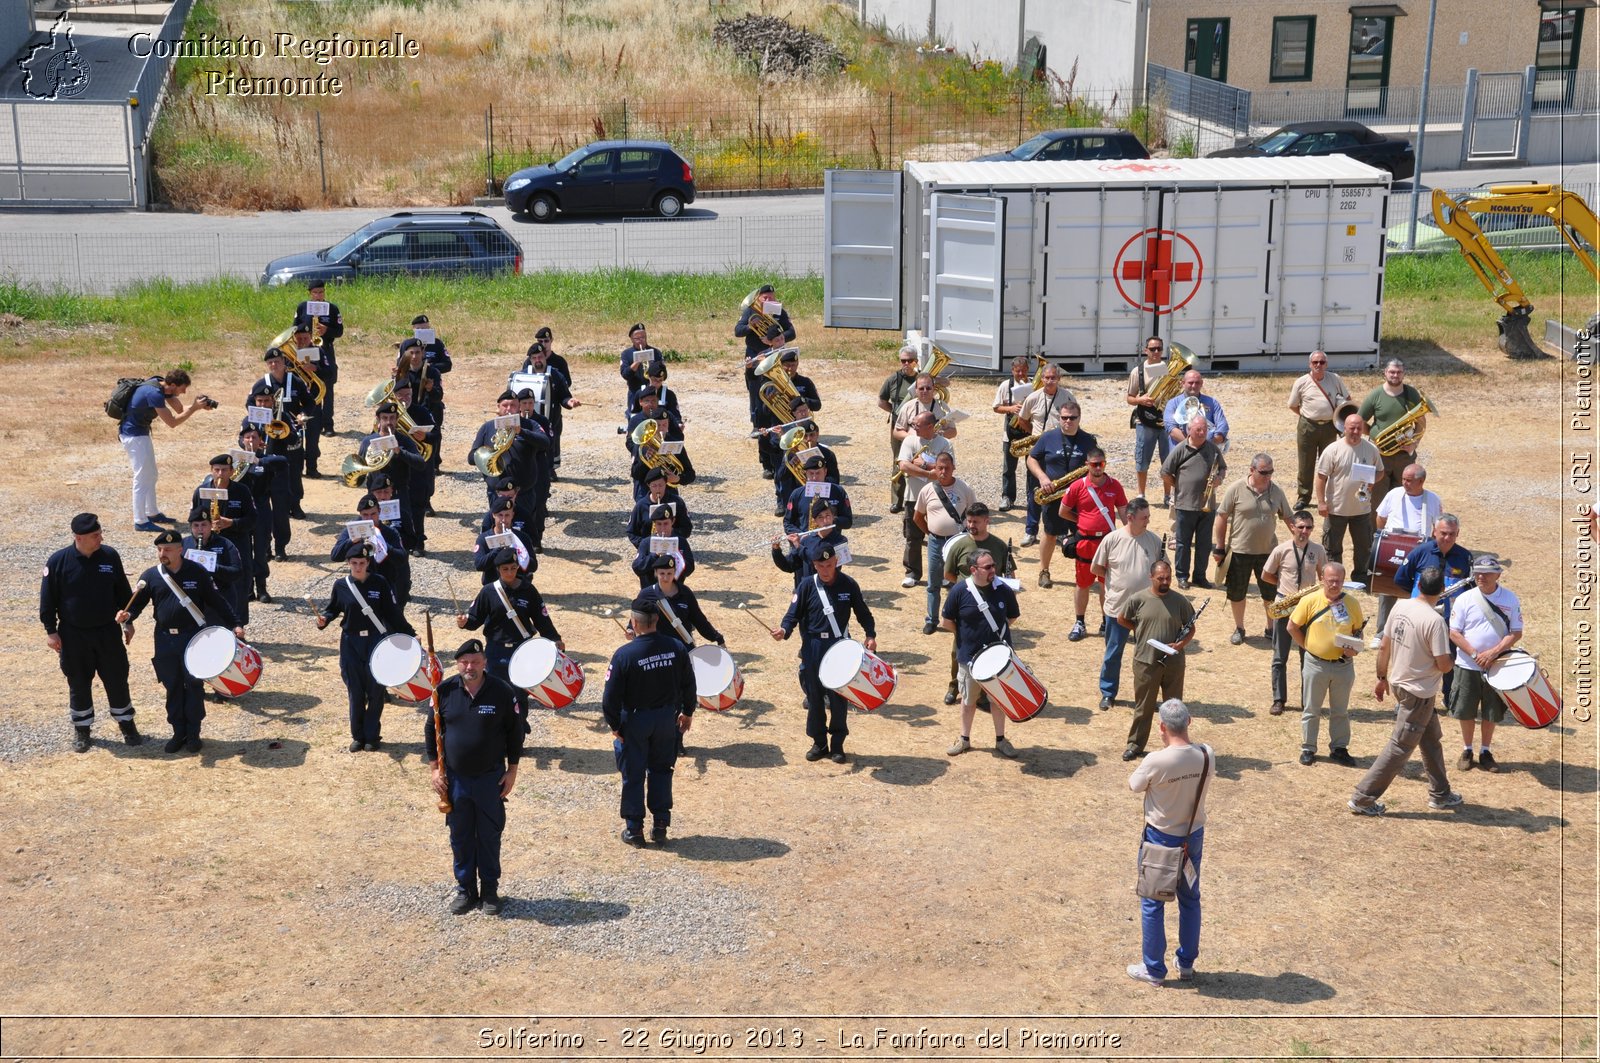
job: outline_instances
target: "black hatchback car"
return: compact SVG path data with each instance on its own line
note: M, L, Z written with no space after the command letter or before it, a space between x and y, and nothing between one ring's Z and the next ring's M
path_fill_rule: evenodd
M1363 163L1389 171L1394 180L1405 180L1413 175L1415 168L1414 151L1409 139L1384 136L1359 123L1350 121L1315 121L1288 124L1263 137L1226 149L1210 152L1207 157L1221 158L1312 156L1345 155Z
M675 218L696 198L693 168L667 143L658 141L612 140L595 142L578 149L554 163L515 171L503 185L507 208L541 222L551 221L557 213L625 213L652 212L664 218Z
M1134 160L1151 158L1148 150L1131 131L1111 128L1071 128L1042 132L1009 151L980 156L975 161L1055 161L1078 160Z
M328 248L278 258L267 264L260 282L268 287L307 283L313 279L338 283L358 277L395 275L521 273L523 256L520 244L493 219L477 211L425 212L405 211L374 220Z

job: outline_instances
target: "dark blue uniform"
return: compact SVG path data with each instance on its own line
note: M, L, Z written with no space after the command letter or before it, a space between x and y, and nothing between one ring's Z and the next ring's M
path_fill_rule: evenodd
M419 547L425 546L427 540L426 527L426 517L431 509L431 501L435 493L437 468L441 449L441 430L433 409L420 402L413 402L405 411L415 425L431 424L432 428L426 432L422 441L430 448L428 457L411 472L408 501L415 522Z
M343 614L343 627L340 648L340 669L348 694L350 732L353 741L374 745L381 741L381 717L387 689L374 679L369 669L372 649L389 634L402 633L414 635L414 630L404 617L387 580L369 570L366 579L358 584L347 574L336 579L328 605L321 612L330 622ZM374 624L351 591L352 583L380 623L381 629Z
M775 478L776 500L781 504L787 501L792 492L803 483L803 479L797 479L791 470L787 461L779 461ZM840 484L841 478L837 458L832 449L819 444L816 448L820 452L824 462L824 480L834 484Z
M1009 622L1018 618L1020 611L1015 592L995 581L985 590L963 578L955 584L945 601L941 616L955 622L955 648L958 661L966 667L981 649L996 642L1012 643ZM973 593L982 595L998 633L985 618Z
M671 609L686 632L695 632L714 643L723 646L725 639L704 614L693 591L687 587L680 584L672 596L666 596L658 585L644 589L639 596L641 600L649 600L660 611L663 602ZM662 613L658 632L683 640L666 616ZM692 633L689 640L685 645L692 646Z
M374 522L384 540L387 551L384 561L371 560L369 570L387 580L395 596L397 604L403 609L409 603L412 585L412 579L409 557L397 530L381 521ZM330 550L329 559L338 562L345 561L344 551L350 539L348 527L341 527Z
M1098 446L1095 436L1082 430L1069 437L1057 427L1042 434L1029 453L1029 457L1035 459L1053 481L1087 464L1088 451ZM1059 516L1059 504L1053 503L1041 508L1035 500L1036 487L1027 492L1027 524L1039 528L1041 514L1043 533L1058 536L1068 533L1067 523Z
M672 534L683 540L693 533L693 522L681 497L675 488L668 486L660 502L650 500L648 495L636 501L627 525L627 535L629 542L637 548L653 534L650 513L658 505L675 502Z
M826 532L820 532L801 540L799 547L790 554L785 554L781 545L772 548L773 563L781 570L793 574L796 587L813 574L815 557L824 544L836 550L847 542L847 538L835 528Z
M454 875L459 886L473 899L496 892L501 872L501 840L506 818L505 800L500 794L502 779L508 767L517 765L521 758L526 730L521 705L515 691L506 683L486 673L476 694L470 693L459 675L444 679L438 690L440 713L443 722L446 775L452 810L446 817L452 850ZM428 759L434 758L438 749L432 712L427 714L423 745Z
M807 704L807 734L820 747L826 734L831 753L842 752L844 740L848 733L847 704L843 697L824 688L818 674L822 656L843 638L848 637L848 624L852 611L858 619L867 638L875 639L875 621L855 580L841 571L836 571L832 585L824 585L817 574L799 584L780 625L787 638L798 626L802 637L800 678ZM833 607L834 613L832 626L823 607L824 594Z
M335 384L338 378L338 370L335 343L345 333L341 313L336 303L328 302L328 314L314 317L306 313L306 300L297 305L294 325L315 331L313 322L320 320L326 328L321 339L322 359L312 367L326 386L319 428L330 433L334 431L333 416ZM314 458L310 466L315 467Z
M289 493L287 459L279 454L267 453L258 455L258 460L246 468L239 480L250 490L256 513L255 526L251 541L251 574L257 595L265 593L274 546L280 554L285 553L291 532L289 510L292 504Z
M807 531L810 527L812 502L814 497L827 497L834 505L836 526L845 531L853 526L853 511L847 494L842 487L835 483L830 485L830 493L826 496L806 496L806 485L799 486L791 492L786 501L783 524L786 533L797 534Z
M508 665L512 655L522 642L536 634L552 642L559 642L560 638L540 593L531 582L519 578L515 584L507 587L497 579L484 586L466 612L468 630L484 629L485 653L488 661L486 671L491 675L509 682ZM515 612L515 620L506 607L508 601ZM505 596L503 600L497 586L503 588Z
M421 542L421 529L417 511L413 504L412 483L414 475L427 475L426 465L417 442L397 429L393 435L397 446L383 470L394 490L394 499L399 501L401 513L400 528L402 540L409 551L415 552ZM357 454L365 462L368 449L374 440L380 438L378 433L363 435L357 446Z
M258 517L252 489L246 484L230 479L227 500L217 501L217 516L230 518L233 523L226 529L214 528L214 534L225 538L237 549L240 571L236 577L214 579L228 596L241 623L249 624L249 593L253 580L254 532ZM211 501L200 498L199 489L217 487L214 477L208 475L191 495L191 507L211 511Z
M733 334L736 338L744 338L746 346L745 355L746 360L745 379L749 400L749 411L752 427L758 427L757 420L760 410L765 409L759 394L759 386L766 381L754 372L754 366L776 348L765 342L769 338L776 339L780 334L784 343L791 343L797 335L785 307L775 319L779 332L770 337L762 336L750 323L754 305L743 309L739 320L734 327Z
M649 550L649 538L641 541L636 556L631 565L639 580L641 590L654 586L655 580L653 569L648 566L655 555ZM686 541L679 539L678 550L682 557L682 569L677 574L677 581L681 586L695 571L696 565L692 549Z
M317 472L317 462L320 458L320 440L323 412L316 402L313 391L305 386L293 372L286 369L283 382L276 382L269 371L254 383L252 393L265 392L281 396L280 408L283 418L297 427L293 437L299 440L303 449L286 453L290 458L295 499L297 504L303 499L303 483L301 478L304 474ZM307 419L303 427L298 424L297 417L303 413Z
M221 534L213 532L203 546L194 535L184 536L182 542L183 550L202 550L216 557L215 567L210 574L220 593L227 599L242 623L248 623L239 605L240 599L248 599L248 584L242 579L244 571L238 548Z
M486 524L475 540L473 556L473 565L481 574L483 585L487 586L498 578L498 571L492 560L500 547L490 547L486 541L489 536L500 533L493 527L492 513L484 515ZM522 545L527 554L528 563L522 571L529 575L537 572L539 565L538 555L534 553L533 544L522 518L516 516L510 524L509 531Z
M205 713L202 681L191 677L184 665L184 653L191 638L202 626L172 592L162 577L164 566L158 565L145 571L140 578L145 585L134 597L129 612L136 619L147 604L152 604L155 624L153 665L157 678L165 687L167 717L176 739L198 740ZM183 560L177 572L168 574L209 623L214 620L231 629L240 625L227 600L217 589L209 574L193 561Z
M764 430L758 438L758 457L763 468L774 473L774 480L782 462L783 455L778 446L779 436ZM797 395L805 400L810 416L820 412L822 403L814 384L809 378L796 374L790 374L789 379ZM770 429L795 419L791 413L779 418L765 402L761 402L760 407L755 413L752 423L754 429ZM758 385L758 398L760 387L769 383L762 377L762 384ZM785 496L781 495L777 497L780 504L784 501Z
M622 779L620 816L636 834L641 831L647 805L657 829L670 826L672 803L672 774L679 746L678 714L692 716L697 705L694 677L687 650L678 639L659 630L639 637L617 649L608 668L602 702L604 718L615 735L613 749Z
M640 349L631 344L619 353L619 373L625 381L631 398L633 394L647 385L646 371L649 365L662 359L661 350L647 344ZM637 362L640 368L633 368Z
M86 557L73 544L52 554L46 562L40 588L39 618L47 633L61 638L60 667L69 684L69 713L73 727L91 727L94 715L92 681L97 674L101 679L112 717L127 729L135 719L129 691L129 662L115 615L132 594L118 551L103 545Z

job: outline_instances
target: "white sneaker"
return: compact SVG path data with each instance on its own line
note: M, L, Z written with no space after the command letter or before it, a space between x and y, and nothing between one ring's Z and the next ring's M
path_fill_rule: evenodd
M1126 972L1131 979L1151 985L1158 988L1162 987L1164 983L1162 979L1158 979L1149 974L1144 964L1140 962L1127 965Z
M1194 968L1186 968L1181 966L1176 967L1179 981L1192 981L1195 976L1195 972Z
M911 588L917 586L919 581L912 576L908 575L901 580L901 588Z
M1381 648L1381 636L1375 635L1369 639L1368 647L1375 650Z

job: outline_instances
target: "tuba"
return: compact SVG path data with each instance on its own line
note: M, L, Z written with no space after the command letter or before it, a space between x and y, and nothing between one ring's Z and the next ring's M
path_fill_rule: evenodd
M778 445L784 456L784 464L797 483L803 484L805 480L804 470L797 459L801 450L805 449L806 424L802 422L785 431L779 438Z
M1370 438L1382 457L1391 457L1405 449L1414 448L1422 439L1426 427L1422 420L1426 414L1439 414L1437 407L1419 391L1419 402L1402 417Z
M288 370L298 378L304 386L311 390L316 403L319 407L323 404L326 394L326 385L311 367L299 359L297 350L292 343L294 332L293 327L278 335L270 345L280 351L284 356Z
M1181 390L1183 377L1187 371L1195 367L1196 356L1193 351L1179 343L1168 341L1167 346L1169 356L1165 374L1149 390L1147 394L1159 404L1164 405Z
M765 377L767 381L760 386L759 393L763 402L780 423L787 423L793 415L790 403L800 395L780 363L782 355L793 348L786 347L773 350L761 359L754 369L755 375Z
M663 468L671 478L681 476L684 470L682 462L674 455L662 454L658 448L662 441L656 420L646 418L640 421L631 432L629 438L634 445L640 461L649 469Z
M1087 474L1088 466L1084 465L1052 481L1048 489L1044 488L1036 489L1034 497L1036 503L1041 506L1058 501L1063 497L1072 483Z

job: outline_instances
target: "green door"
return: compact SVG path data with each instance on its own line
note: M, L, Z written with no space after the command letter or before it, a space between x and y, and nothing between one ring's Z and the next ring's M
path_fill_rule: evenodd
M1393 17L1352 16L1347 81L1346 114L1352 116L1372 116L1385 114L1394 21Z
M1215 19L1189 19L1185 52L1185 72L1220 82L1227 81L1227 66L1229 18Z

